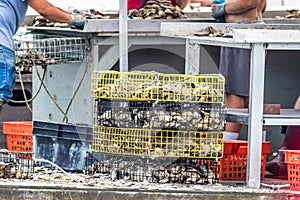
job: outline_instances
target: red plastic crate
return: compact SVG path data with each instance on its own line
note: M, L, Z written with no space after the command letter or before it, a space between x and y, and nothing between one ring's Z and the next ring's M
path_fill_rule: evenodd
M300 190L300 150L279 150L282 151L285 155L285 163L287 164L288 174L288 181L290 185L290 189L293 190Z
M3 122L3 133L6 134L7 145L7 149L10 151L15 152L32 152L32 122L30 121L26 121L24 122Z
M247 162L248 141L232 140L225 140L224 143L224 151L223 156L220 160L220 165L219 180L246 180ZM270 152L270 142L263 142L262 148L261 171L261 179L263 179L265 170L267 156Z

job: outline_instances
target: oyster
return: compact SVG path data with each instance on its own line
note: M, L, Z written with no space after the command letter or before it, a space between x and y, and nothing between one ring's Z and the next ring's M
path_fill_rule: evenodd
M296 9L290 9L292 10L287 10L288 14L284 17L289 18L299 18L298 12L300 11Z

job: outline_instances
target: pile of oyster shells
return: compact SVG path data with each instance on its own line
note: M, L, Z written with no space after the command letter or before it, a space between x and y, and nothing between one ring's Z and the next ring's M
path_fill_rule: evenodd
M17 73L19 71L23 73L31 73L32 71L32 66L37 65L43 66L56 63L56 60L51 58L45 58L45 55L35 50L29 49L28 49L20 51L20 50L15 51L15 65Z
M96 159L89 165L85 171L85 174L107 174L111 180L117 180L121 179L140 182L145 181L145 180L152 183L174 183L197 184L212 184L217 182L219 170L218 162L214 160L178 158L179 159L169 158L154 158L127 156L128 157L115 155L112 156L107 154L108 155L104 155L106 159Z
M55 59L47 58L45 58L45 55L35 50L29 49L22 51L16 51L16 57L15 55L16 65L17 67L21 67L37 65L54 64L56 63Z
M202 36L217 37L232 38L233 36L232 29L233 28L229 26L225 26L222 30L218 30L211 26L208 26L206 27L202 30L194 33L195 36Z
M67 23L65 23L53 22L41 16L40 16L35 17L35 18L32 26L37 27L51 27L68 28L72 28L77 29L79 28L74 26ZM108 19L111 17L103 13L99 11L92 9L91 9L87 11L81 11L77 9L75 9L69 13L73 14L79 14L83 15L87 19Z
M131 19L187 19L187 17L183 12L183 11L177 8L170 3L170 1L162 0L149 0L151 1L147 1L146 5L143 8L130 10L128 13L128 17Z
M32 26L37 27L54 27L67 28L70 26L68 25L70 24L66 23L53 22L47 19L42 16L36 16L34 19Z

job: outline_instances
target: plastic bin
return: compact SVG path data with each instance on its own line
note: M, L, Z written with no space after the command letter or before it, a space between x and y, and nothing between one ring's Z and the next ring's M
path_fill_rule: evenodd
M285 155L285 163L287 164L288 174L288 181L290 185L290 189L292 190L296 190L300 191L300 150L279 150L282 151Z
M219 180L246 180L247 162L248 141L230 140L225 140L224 143L224 151L223 156L220 160L220 169ZM264 177L267 156L270 152L270 142L263 142L262 147L261 170L261 179L265 178Z
M67 171L80 172L84 170L85 166L86 156L86 152L91 148L92 138L92 127L88 125L82 125L64 124L45 122L38 121L34 121L33 124L34 148L35 157L39 159L45 159L52 162L56 164L62 168ZM44 163L40 164L47 167L52 167L50 164Z
M32 152L32 122L30 121L27 121L23 122L3 122L3 133L6 134L7 148L9 151L18 152Z

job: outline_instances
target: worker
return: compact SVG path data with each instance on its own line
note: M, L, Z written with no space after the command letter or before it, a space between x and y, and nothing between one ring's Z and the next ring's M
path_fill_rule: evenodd
M279 151L276 157L272 160L266 163L266 171L265 175L266 177L279 178L288 178L287 170L287 166L284 161L284 155L285 154L280 151ZM300 150L300 126L288 126L282 143L281 150ZM294 106L294 109L299 110L300 110L300 94Z
M0 113L4 104L9 102L12 95L12 91L14 87L16 70L15 69L15 63L14 44L13 37L21 25L25 17L29 5L31 7L44 17L54 22L70 23L77 25L81 25L85 22L85 17L79 14L70 15L61 9L53 5L46 0L0 0Z
M157 4L163 4L164 2L166 3L170 3L174 6L178 6L181 9L183 9L188 5L189 1L190 0L150 0L153 2L157 2ZM143 8L148 0L127 0L127 4L128 10L137 9Z
M284 162L284 155L285 154L280 151L279 151L276 157L272 160L266 163L266 176L270 177L279 178L287 178L287 166ZM300 126L288 126L282 143L281 150L300 150ZM300 94L294 106L294 109L299 110L300 110Z
M248 49L243 49L228 47L221 47L219 72L225 77L226 103L227 108L247 108L249 103L249 91L250 69L250 55L251 51ZM217 22L249 24L258 23L263 23L262 18L262 14L265 10L266 6L266 0L228 0L223 3L218 3L214 4L212 0L198 0L201 5L212 5L212 15L216 20ZM242 124L226 122L224 137L225 140L234 140L238 139Z

